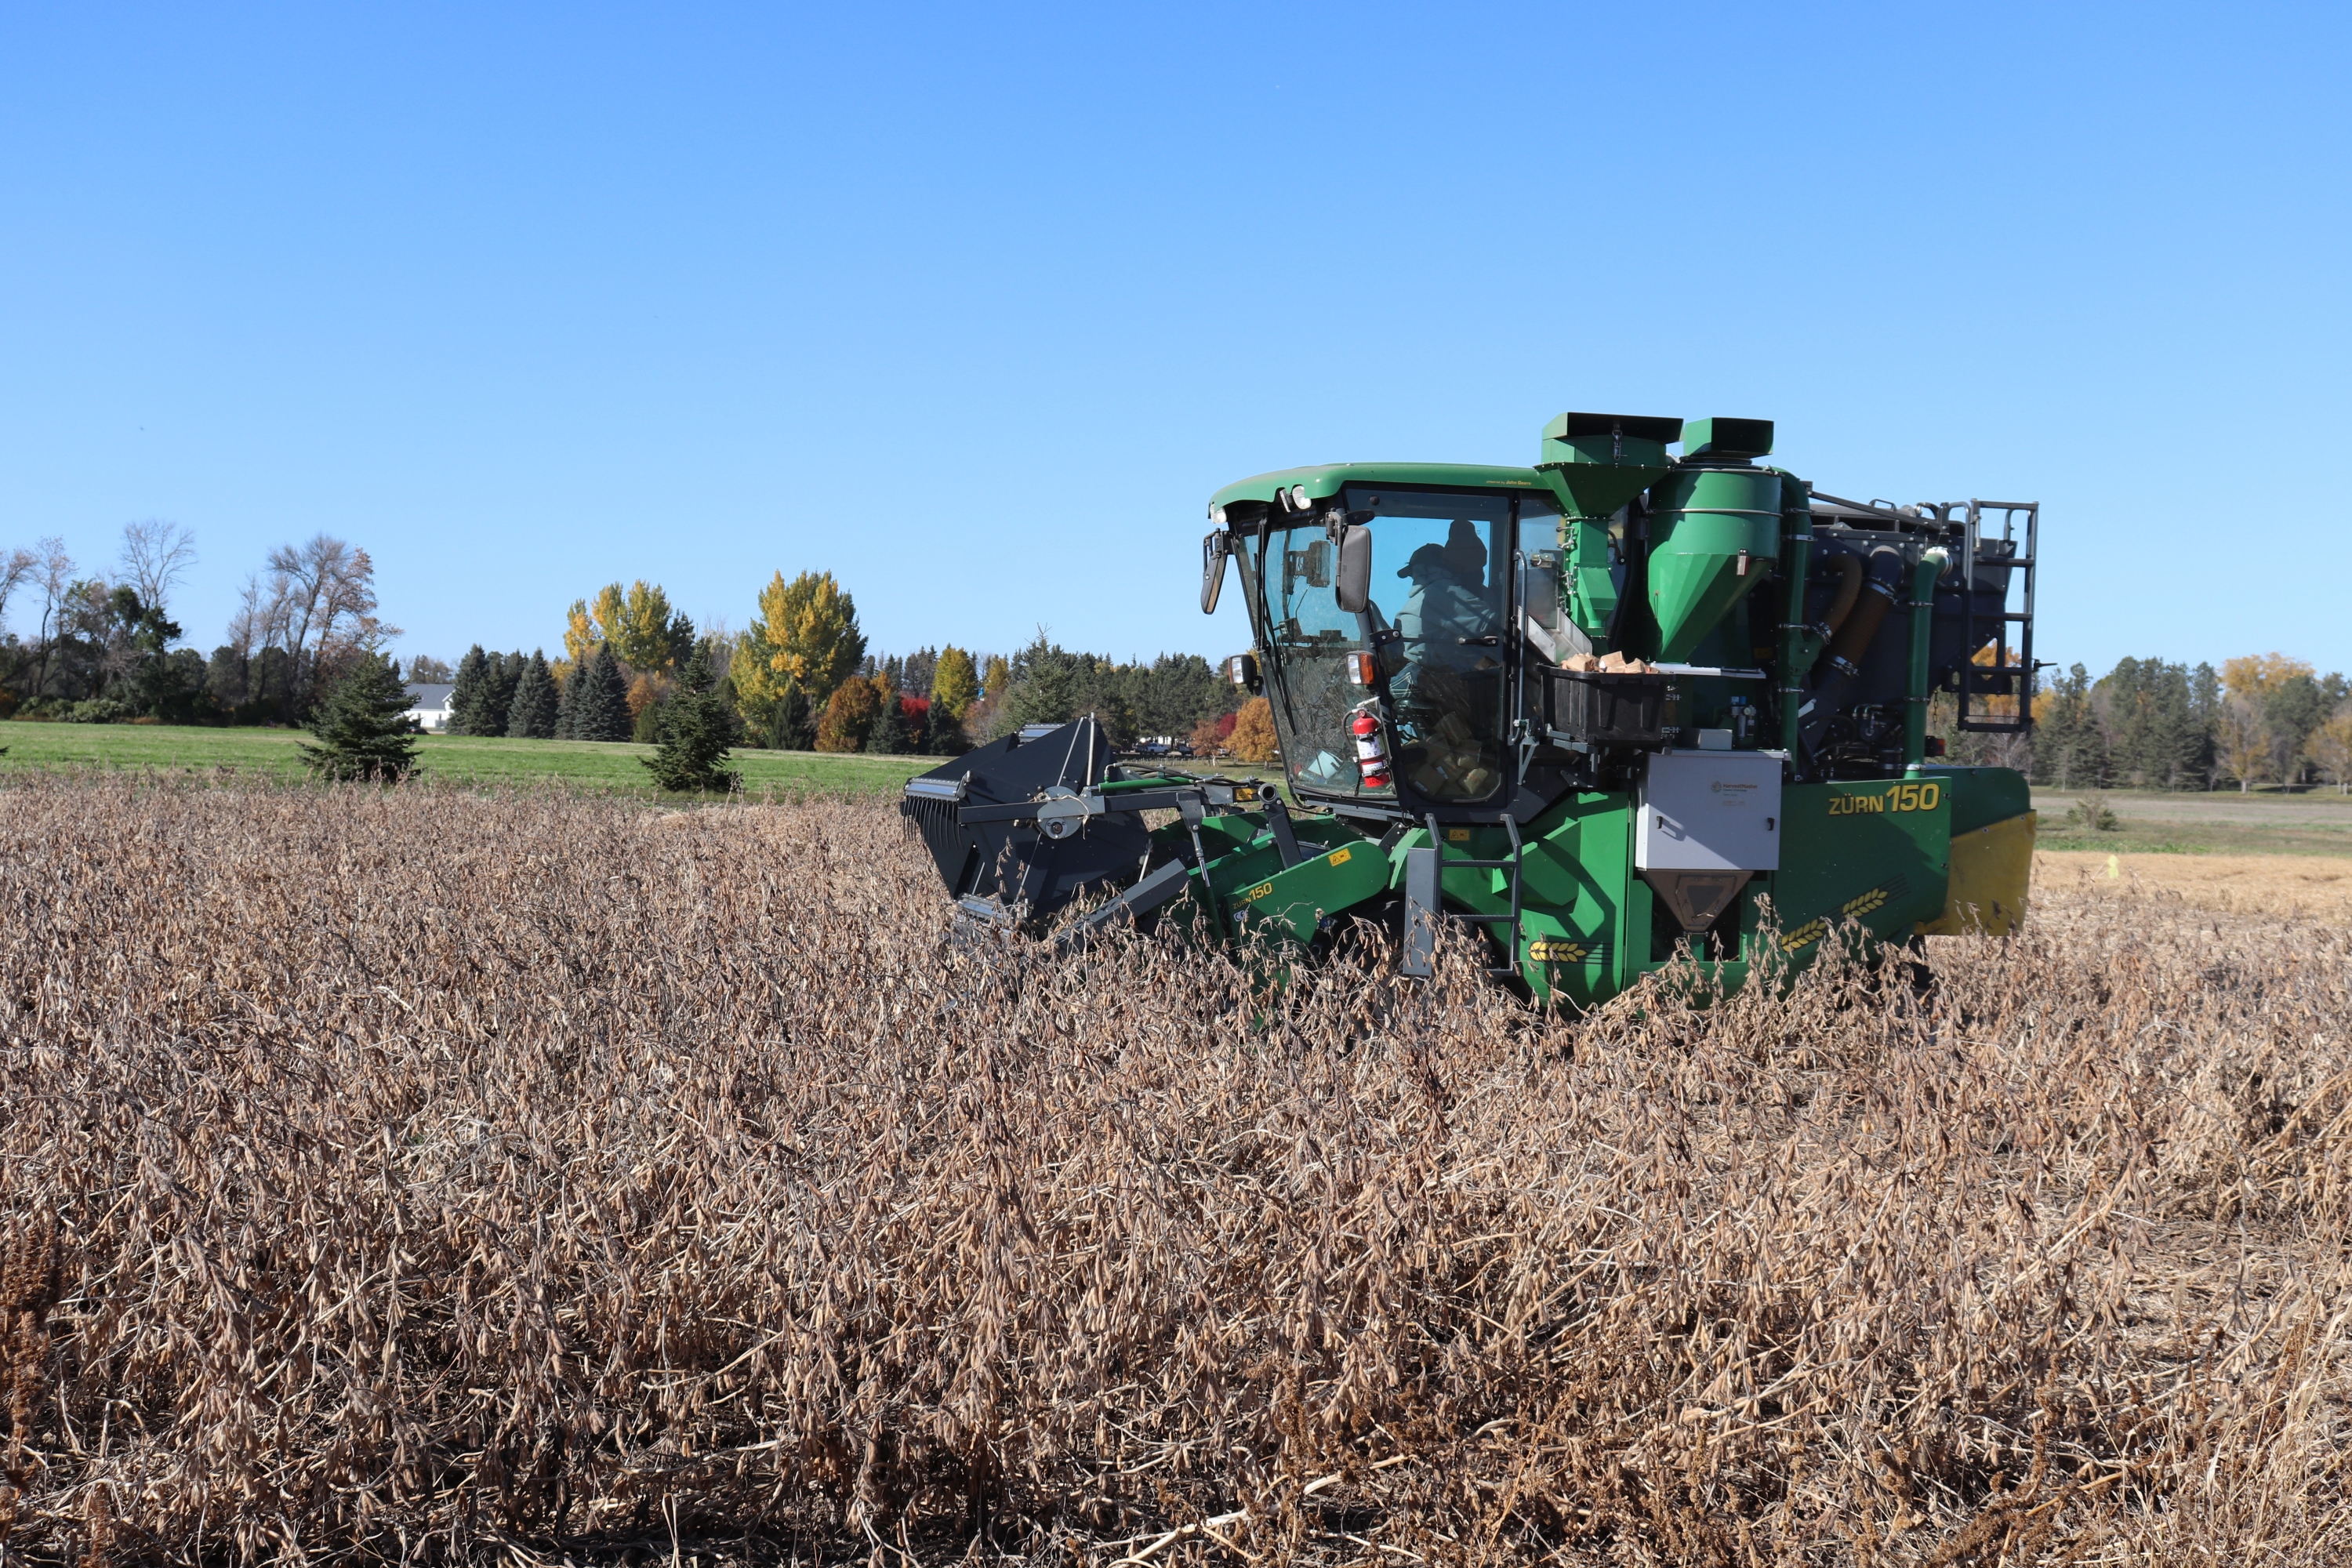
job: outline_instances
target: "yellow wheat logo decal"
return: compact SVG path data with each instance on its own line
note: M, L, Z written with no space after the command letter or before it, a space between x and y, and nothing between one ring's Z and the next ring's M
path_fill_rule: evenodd
M1839 915L1849 919L1858 919L1884 908L1900 890L1905 879L1899 878L1894 882L1874 887L1840 905ZM1829 931L1829 917L1817 917L1788 931L1780 942L1782 951L1790 955L1819 941Z
M1827 931L1828 922L1824 918L1815 918L1788 933L1782 939L1781 945L1784 952L1792 954L1800 949L1815 942Z

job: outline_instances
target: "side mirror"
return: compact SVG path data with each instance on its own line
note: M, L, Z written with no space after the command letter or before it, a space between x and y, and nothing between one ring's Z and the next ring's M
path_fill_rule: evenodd
M1257 662L1253 654L1245 653L1232 656L1227 662L1227 677L1234 687L1245 689L1255 695L1262 690L1263 681Z
M1203 568L1200 602L1202 614L1213 614L1219 602L1230 543L1229 537L1223 530L1208 533L1203 542Z
M1352 614L1361 613L1370 606L1372 558L1372 541L1369 528L1359 524L1348 524L1339 531L1335 598L1339 612Z

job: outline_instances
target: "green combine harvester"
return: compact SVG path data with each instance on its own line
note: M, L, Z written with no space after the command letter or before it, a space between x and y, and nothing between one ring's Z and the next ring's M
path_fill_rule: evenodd
M1065 946L1113 920L1178 923L1203 940L1311 949L1352 919L1387 927L1407 975L1428 975L1443 921L1482 932L1494 973L1538 999L1593 1005L1685 953L1729 991L1775 942L1793 968L1834 939L1897 945L1923 933L2011 932L2023 914L2035 826L2026 780L2011 769L1950 765L1927 731L1931 695L1950 692L1958 731L2019 735L2031 726L2037 503L1845 501L1769 465L1771 423L1570 413L1547 426L1533 468L1361 462L1265 473L1212 498L1200 604L1213 612L1233 564L1251 617L1255 648L1229 661L1232 679L1269 700L1293 806L1267 785L1118 762L1093 718L1000 739L908 783L903 804L967 920L1045 932L1076 900L1102 900L1057 931Z

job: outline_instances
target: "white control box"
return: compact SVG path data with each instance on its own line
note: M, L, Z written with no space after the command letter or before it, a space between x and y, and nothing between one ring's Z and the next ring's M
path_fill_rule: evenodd
M1768 871L1778 870L1781 815L1781 762L1778 756L1759 752L1681 750L1652 753L1636 799L1635 864L1641 869Z

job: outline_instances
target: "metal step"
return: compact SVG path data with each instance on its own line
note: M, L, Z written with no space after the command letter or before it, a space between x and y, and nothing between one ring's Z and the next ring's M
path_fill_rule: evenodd
M1486 966L1489 976L1518 978L1519 952L1523 938L1523 863L1525 847L1516 819L1506 811L1496 820L1506 828L1513 849L1505 858L1477 858L1446 856L1443 831L1433 813L1425 819L1432 844L1407 851L1405 935L1401 973L1424 979L1433 973L1436 921L1449 920L1466 925L1507 925L1510 928L1505 964ZM1447 869L1508 870L1511 909L1507 914L1485 914L1451 910L1444 907L1443 877Z

